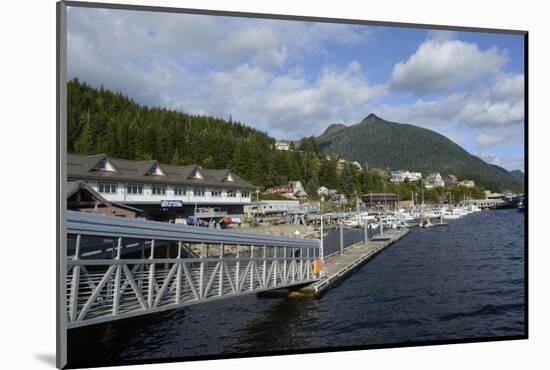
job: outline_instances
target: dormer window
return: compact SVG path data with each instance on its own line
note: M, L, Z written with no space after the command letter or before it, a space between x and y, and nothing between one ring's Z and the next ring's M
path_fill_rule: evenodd
M232 173L228 173L225 179L225 181L233 182L235 181L232 175L230 174Z
M96 171L101 171L112 172L116 172L116 170L109 160L105 158L104 158L91 170Z
M158 164L154 164L149 170L146 175L149 176L165 176L165 175L161 168Z
M196 168L192 174L191 174L190 178L195 179L201 180L205 178L203 177L202 173L199 171L198 167L197 170Z

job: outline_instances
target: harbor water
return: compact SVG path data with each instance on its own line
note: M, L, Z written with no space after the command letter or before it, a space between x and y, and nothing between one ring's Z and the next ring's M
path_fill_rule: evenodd
M391 246L319 299L307 298L259 298L253 295L192 306L160 313L88 327L69 330L68 341L69 362L73 365L114 361L160 359L170 357L180 357L324 348L483 338L494 338L525 335L524 309L525 290L524 281L524 214L510 209L476 213L449 222L449 226L426 229L412 229L408 236ZM339 249L338 230L331 230L326 239L326 254ZM345 231L345 244L351 244L362 240L364 231L357 229Z

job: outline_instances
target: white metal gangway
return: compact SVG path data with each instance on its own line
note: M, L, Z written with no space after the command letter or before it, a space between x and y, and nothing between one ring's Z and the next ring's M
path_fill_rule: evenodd
M67 211L67 292L67 327L72 328L146 314L209 301L310 283L319 280L312 267L313 261L319 258L320 244L318 240L292 238L237 232L122 218L81 212Z

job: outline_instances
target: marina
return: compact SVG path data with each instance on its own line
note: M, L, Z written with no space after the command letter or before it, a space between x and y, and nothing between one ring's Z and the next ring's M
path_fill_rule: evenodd
M101 362L126 359L133 360L166 356L197 356L209 354L256 353L267 351L294 351L306 348L321 348L332 345L372 345L427 340L434 341L476 337L520 335L524 333L523 215L515 210L499 210L488 212L480 212L449 222L448 227L427 229L411 228L405 237L379 253L319 297L294 297L262 298L255 294L244 295L237 299L225 299L139 317L68 330L73 360ZM363 229L344 229L345 252L353 252L352 246L363 241ZM330 229L325 240L326 254L339 253L339 230ZM384 237L393 231L385 230ZM479 234L480 227L487 231Z

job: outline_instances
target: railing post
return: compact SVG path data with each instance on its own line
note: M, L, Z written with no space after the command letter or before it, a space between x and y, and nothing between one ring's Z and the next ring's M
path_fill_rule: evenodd
M299 267L300 275L300 280L304 280L304 276L303 267L304 266L303 261L303 248L301 247L299 248L300 254L300 269Z
M76 264L73 268L72 277L70 297L70 304L69 317L71 322L74 322L76 319L78 300L79 285L80 275L80 266ZM79 233L76 238L75 253L73 260L79 260L80 250L81 236Z
M140 241L141 247L141 260L144 260L145 258L145 243L143 240L141 243ZM143 274L141 273L140 272L139 277L138 286L141 292L143 289ZM141 265L139 269L137 270L138 272L141 268L141 272L143 272L145 265Z
M153 304L154 284L155 265L153 259L154 259L154 255L155 241L153 238L151 241L151 247L149 259L151 260L149 268L148 289L148 299L147 297L148 308L152 308Z
M267 288L267 262L266 257L267 259L266 251L266 247L264 244L264 264L263 262L264 268L262 272L262 277L264 288Z
M201 245L201 257L200 255L201 260L200 265L199 286L199 298L202 299L204 298L204 294L205 274L205 264L204 260L205 256L205 245L203 242ZM207 249L206 252L207 254Z
M292 282L294 283L296 280L296 255L295 257L296 252L296 248L292 248L292 258L290 261L290 262L292 265Z
M310 278L310 270L311 266L310 255L310 248L306 248L306 280L309 280Z
M181 258L181 252L182 242L178 240L177 262L176 262L178 265L177 269L176 284L176 292L175 303L179 305L181 298L181 285L182 269L182 265L180 260Z
M118 314L119 305L120 297L120 284L122 268L121 264L117 264L115 274L115 281L113 295L113 301L112 314L114 315ZM115 261L119 261L121 256L122 242L122 237L118 237L117 250Z
M239 248L240 246L241 245L237 244L236 251L236 271L235 275L236 281L236 289L238 294L240 291L240 284L239 286L240 280L240 252Z
M284 245L283 254L283 277L284 279L283 284L287 284L287 249L286 251L287 247L285 246Z
M278 267L277 252L278 248L275 246L274 245L274 250L273 255L274 253L274 258L273 262L274 264L273 285L274 287L277 286L277 281Z
M254 282L253 278L254 270L254 259L253 261L254 255L254 245L251 245L250 248L250 263L250 290L253 290Z
M224 260L223 262L224 254L224 246L223 242L220 246L220 262L219 281L219 290L218 295L221 296L223 295L223 276L224 270L223 272L224 264Z

